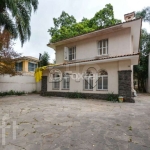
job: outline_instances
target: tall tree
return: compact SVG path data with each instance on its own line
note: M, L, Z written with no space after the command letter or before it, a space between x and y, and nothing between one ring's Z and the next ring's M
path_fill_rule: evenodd
M138 90L142 92L146 92L146 81L148 77L148 56L150 52L150 34L144 29L143 28L141 32L140 47L140 60L138 65L134 66L134 79L135 77L138 81ZM143 9L142 10L137 12L136 14L136 18L142 17L142 19L145 23L146 22L150 23L150 7L147 7Z
M142 17L143 21L145 22L149 22L150 24L150 7L147 7L145 8L140 11L136 12L136 18Z
M50 42L54 43L58 41L62 40L76 36L94 31L100 29L116 24L121 22L121 20L115 19L114 16L113 7L111 4L107 4L104 8L95 14L93 18L89 19L85 18L83 18L81 22L77 23L76 24L76 19L72 16L63 11L59 18L53 18L54 26L55 27L51 27L48 31L51 36L51 38Z
M39 64L40 67L49 65L50 56L49 56L48 52L44 52L41 57Z
M10 32L13 37L14 38L15 38L19 37L21 41L22 46L23 45L25 41L30 39L31 33L30 21L32 10L36 11L38 6L38 0L4 0L0 0L0 32L4 32L6 30Z

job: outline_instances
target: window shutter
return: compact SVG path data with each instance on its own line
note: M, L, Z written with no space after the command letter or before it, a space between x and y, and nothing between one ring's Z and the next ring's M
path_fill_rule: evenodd
M68 56L69 56L68 52L68 50L69 52L68 47L64 47L64 60L68 60Z

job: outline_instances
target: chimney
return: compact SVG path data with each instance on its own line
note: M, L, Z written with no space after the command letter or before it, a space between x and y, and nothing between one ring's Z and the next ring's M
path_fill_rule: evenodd
M134 19L135 17L135 12L130 12L132 13L125 14L124 17L125 21L130 21Z

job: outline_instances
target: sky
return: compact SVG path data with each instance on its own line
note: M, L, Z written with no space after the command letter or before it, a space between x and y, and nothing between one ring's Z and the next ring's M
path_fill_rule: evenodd
M43 53L45 51L49 53L50 57L50 63L51 61L52 63L55 58L55 51L47 46L51 37L47 31L48 31L48 29L54 26L53 21L53 17L58 18L62 12L63 11L67 12L69 15L73 15L76 19L78 22L82 20L83 17L90 19L91 18L95 15L95 13L104 8L106 4L110 3L113 5L114 9L114 14L116 19L120 19L124 22L124 14L130 13L130 12L142 10L144 8L148 6L150 6L150 1L148 0L141 0L137 1L133 0L39 0L39 4L38 9L36 12L32 14L31 21L31 36L30 40L25 43L24 44L22 48L19 39L15 41L15 43L14 50L20 53L22 53L22 56L32 56L38 58L39 58L39 53ZM149 33L150 31L150 26L148 23L144 23L142 28L146 28Z

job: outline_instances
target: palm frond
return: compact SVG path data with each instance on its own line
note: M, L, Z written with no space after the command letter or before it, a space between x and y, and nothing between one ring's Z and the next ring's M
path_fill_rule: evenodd
M17 39L18 35L15 24L14 23L10 17L5 13L0 13L0 26L4 27L4 29L9 31L15 39L16 37Z

